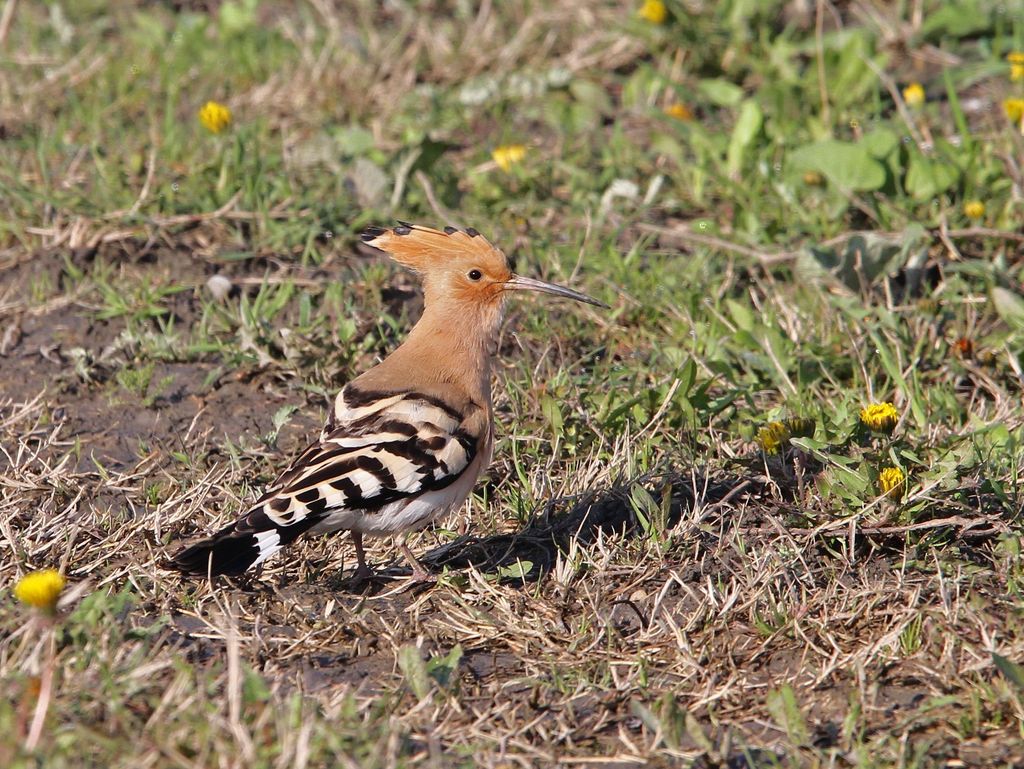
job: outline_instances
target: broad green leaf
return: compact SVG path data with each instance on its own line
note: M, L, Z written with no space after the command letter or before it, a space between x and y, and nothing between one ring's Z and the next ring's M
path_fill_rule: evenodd
M884 166L876 160L865 146L837 140L828 139L798 148L789 155L789 163L796 171L813 170L824 175L841 188L854 191L875 190L880 188L884 185L886 177Z
M863 290L880 278L908 266L915 257L928 247L929 238L921 228L911 224L897 237L884 236L873 233L851 235L845 244L828 248L810 247L798 256L797 271L814 277L825 273L855 291ZM856 308L849 308L849 313L857 314Z
M407 644L401 647L397 655L397 662L410 689L417 698L422 700L430 692L430 679L427 668L418 648L412 644Z
M257 0L227 0L221 5L219 15L220 27L223 34L228 35L243 32L255 24L259 4Z
M541 398L541 405L542 411L555 437L561 436L563 432L563 426L564 422L558 401L550 395L546 394Z
M464 653L461 644L456 644L447 655L432 657L426 665L427 674L431 677L443 688L448 689L452 683L457 681L457 670Z
M1016 330L1024 330L1024 299L1016 293L1001 287L992 287L991 296L994 308L999 316L1012 328Z
M707 79L701 81L698 86L699 91L709 100L717 106L730 107L739 104L743 97L743 90L738 86L723 79Z
M750 308L730 298L726 300L726 304L729 310L731 318L738 328L747 332L752 332L755 326L755 319L753 313Z
M991 22L987 9L983 9L977 0L966 0L962 2L941 3L934 12L927 14L921 26L920 35L926 39L937 39L945 35L961 38L989 29Z
M497 574L500 579L522 580L525 581L533 568L533 562L528 560L517 560L516 562L507 566L498 567Z
M752 142L761 128L763 117L761 110L755 101L747 99L742 103L736 123L732 132L728 149L726 169L728 175L735 176L741 169L745 150Z
M950 188L957 180L959 176L959 170L952 163L926 158L921 155L915 155L910 158L909 165L905 181L906 190L914 197L920 200L925 200L933 198Z
M874 158L882 160L888 157L899 145L899 137L892 131L886 128L878 128L867 133L861 138L860 142Z

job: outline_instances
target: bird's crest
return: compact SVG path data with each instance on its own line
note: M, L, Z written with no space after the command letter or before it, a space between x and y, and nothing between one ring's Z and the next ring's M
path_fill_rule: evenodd
M476 230L472 228L461 230L454 227L446 227L444 231L400 221L394 228L368 227L361 235L362 241L373 247L388 253L395 261L417 271L423 271L435 264L441 265L453 257L484 259L485 264L499 260L502 265L507 264L505 255Z

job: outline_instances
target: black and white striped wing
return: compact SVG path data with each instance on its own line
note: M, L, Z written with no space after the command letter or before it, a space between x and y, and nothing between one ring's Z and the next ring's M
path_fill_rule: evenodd
M476 453L476 440L463 429L459 416L443 407L426 402L414 393L390 397L388 404L372 413L332 425L311 445L258 501L252 512L261 507L264 514L279 525L289 525L339 509L372 512L398 500L445 487L457 480L471 463Z
M451 485L463 475L477 454L477 441L463 426L461 415L435 398L415 393L396 393L348 408L343 395L328 426L317 441L310 445L242 517L213 536L183 551L173 559L177 569L204 574L212 566L212 573L237 574L261 562L321 522L349 510L371 515L392 503Z

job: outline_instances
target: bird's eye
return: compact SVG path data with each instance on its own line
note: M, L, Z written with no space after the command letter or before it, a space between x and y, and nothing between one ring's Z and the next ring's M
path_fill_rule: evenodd
M468 274L469 279L473 281L479 281L482 277L482 272L478 269L471 269Z

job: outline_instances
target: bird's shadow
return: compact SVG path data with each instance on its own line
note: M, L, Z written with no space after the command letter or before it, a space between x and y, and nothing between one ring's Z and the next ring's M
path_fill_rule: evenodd
M568 552L572 541L585 548L601 535L638 536L648 533L655 535L676 525L685 513L699 508L708 515L726 505L762 495L767 491L763 481L730 476L716 478L663 473L616 484L612 488L575 497L552 499L518 532L485 536L464 535L421 556L420 562L434 574L473 567L486 574L494 574L502 584L524 585L538 581L553 569L560 555Z

